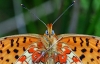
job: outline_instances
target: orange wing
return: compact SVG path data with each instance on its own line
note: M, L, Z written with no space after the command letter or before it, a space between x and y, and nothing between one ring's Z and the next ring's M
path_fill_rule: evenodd
M0 38L0 64L14 64L16 60L20 57L31 44L35 42L38 42L39 40L40 35L16 35L14 36L10 36L2 38Z
M73 36L67 35L68 36L64 35L61 35L59 36L63 38L58 42L62 42L67 44L75 53L78 57L82 60L83 64L100 64L100 39L98 37L86 36L82 35L84 36L80 35L81 36L76 35L78 36L71 35Z
M96 37L86 36L77 36L71 35L73 36L65 35L60 35L62 36L59 36L63 38L58 42L66 43L75 53L82 61L84 64L100 64L100 41L99 39L96 39L99 37L94 38ZM25 51L31 44L35 42L36 43L37 41L37 44L40 40L41 35L40 37L40 35L14 35L16 36L5 37L0 39L0 64L14 64L16 61Z

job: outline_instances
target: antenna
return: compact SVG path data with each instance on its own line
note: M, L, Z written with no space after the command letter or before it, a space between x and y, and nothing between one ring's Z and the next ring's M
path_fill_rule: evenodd
M38 16L33 13L23 4L20 5L31 13L39 20L47 27L47 26Z
M59 16L52 24L53 26L54 24L65 12L72 6L74 6L72 5L76 2L74 0L71 5Z

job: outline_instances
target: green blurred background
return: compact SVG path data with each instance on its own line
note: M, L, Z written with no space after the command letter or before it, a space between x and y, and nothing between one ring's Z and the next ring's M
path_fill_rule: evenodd
M33 14L31 14L34 13L42 20L47 24L49 23L53 23L54 20L57 19L58 16L74 1L72 0L0 0L0 37L10 35L18 34L35 33L40 34L44 34L44 33L46 29L45 25L39 21L36 17L33 16ZM80 34L87 34L91 35L100 36L100 0L74 0L76 1L74 5L54 24L53 28L56 34L75 33ZM22 2L32 13L27 10L25 9L20 5Z

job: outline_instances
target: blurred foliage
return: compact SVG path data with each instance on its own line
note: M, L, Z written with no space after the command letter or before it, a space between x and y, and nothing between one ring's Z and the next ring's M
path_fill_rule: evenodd
M5 21L3 20L8 19L14 16L14 13L12 0L6 0L4 1L0 0L0 22Z
M100 36L100 0L76 0L77 3L78 1L79 6L78 19L77 21L78 23L76 27L76 32L74 33L81 34L86 34ZM73 8L75 6L72 6L54 25L54 28L53 28L57 34L67 33L69 32L68 29L72 18L71 17L73 16L72 12L74 11ZM13 0L0 0L0 23L4 21L5 20L6 20L15 16L14 11L13 4ZM49 23L53 23L53 22L67 7L71 4L72 0L58 0L60 1L60 5L59 9L60 10L56 9L50 14L46 16L45 14L44 12L44 14L45 16L41 17L40 19L44 21L47 25ZM26 25L25 27L26 27L28 33L34 33L43 34L45 32L46 28L39 20L36 20L34 23L31 19L31 21L25 21ZM29 0L31 1L27 0L22 0L22 3L30 9L34 8L35 7L39 6L44 3L48 1L51 1L52 5L52 9L53 8L55 7L53 5L57 3L57 0ZM9 32L6 34L0 36L15 34L19 33L18 32L17 29L15 30L14 30L10 32ZM27 10L23 9L23 13L26 14L24 13L29 12ZM33 16L32 18L30 12L29 14L31 18L32 20L33 18ZM41 13L43 12L41 11L40 11ZM28 22L29 22L28 24L26 23ZM41 9L43 9L42 7ZM2 31L1 29L0 31Z

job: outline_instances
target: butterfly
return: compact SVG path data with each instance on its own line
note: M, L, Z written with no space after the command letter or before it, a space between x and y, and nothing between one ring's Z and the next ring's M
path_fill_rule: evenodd
M0 64L100 64L100 38L98 37L91 36L87 35L69 34L55 35L54 31L52 29L52 24L48 24L47 27L47 29L44 35L34 34L29 34L17 35L9 36L1 38L0 39Z
M26 34L16 35L8 36L0 38L0 64L100 64L100 37L97 37L88 35L70 34L66 34L56 35L52 29L53 25L56 21L55 20L53 24L51 23L46 25L47 29L48 30L46 30L44 35L34 34ZM59 16L57 20L64 14L62 12L61 16ZM25 7L24 5L21 6ZM70 7L71 6L67 7L70 8Z

